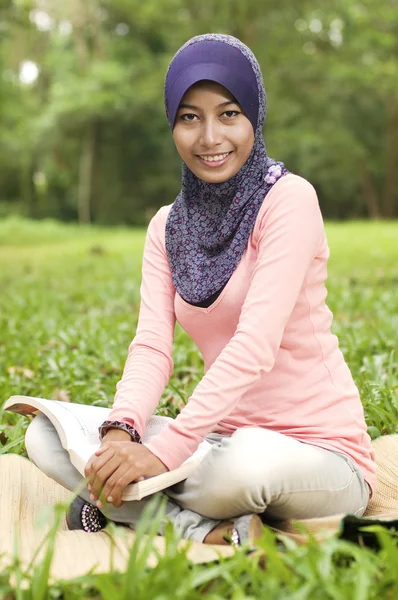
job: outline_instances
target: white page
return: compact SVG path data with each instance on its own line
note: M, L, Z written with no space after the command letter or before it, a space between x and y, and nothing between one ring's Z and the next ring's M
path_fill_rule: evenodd
M164 416L156 415L152 415L147 423L143 436L143 442L145 443L149 441L153 437L159 433L168 423L173 422L173 418Z
M40 399L40 401L54 416L57 422L62 423L65 439L63 440L67 449L72 447L77 448L88 443L95 445L100 443L98 428L108 417L110 409L102 407L57 401ZM55 421L53 421L61 438L62 437Z
M90 405L86 405L71 403L65 403L58 401L52 401L51 411L59 418L62 423L73 422L77 423L80 433L91 440L99 441L99 435L98 428L109 415L110 409L102 407L98 407Z

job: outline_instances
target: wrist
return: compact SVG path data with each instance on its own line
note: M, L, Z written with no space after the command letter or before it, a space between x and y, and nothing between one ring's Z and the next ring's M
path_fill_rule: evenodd
M155 476L166 472L169 471L168 467L155 455L149 450L152 456L151 457L151 461L152 465L151 470L151 476Z
M124 432L128 433L131 440L137 443L142 443L141 438L139 434L136 429L124 422L105 420L99 428L99 434L101 441L107 433L107 432L113 429L120 430Z
M169 470L168 467L157 457L156 456L159 469L159 474L170 471Z
M109 428L102 438L102 444L106 441L133 441L131 435L127 432L123 430L115 428Z

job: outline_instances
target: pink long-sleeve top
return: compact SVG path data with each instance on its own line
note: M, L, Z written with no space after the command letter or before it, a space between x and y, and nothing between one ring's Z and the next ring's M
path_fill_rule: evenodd
M263 202L243 256L228 282L216 300L207 308L197 307L186 302L175 290L165 249L165 225L171 205L162 207L149 223L144 250L139 318L135 337L130 347L122 379L118 384L110 419L131 422L141 434L156 407L173 370L172 347L176 319L196 344L204 360L205 373L178 417L146 445L169 469L176 468L195 451L202 439L210 432L231 434L239 427L260 427L270 429L320 447L344 453L355 459L371 488L375 487L376 475L373 449L368 435L358 390L331 328L333 316L325 302L329 250L316 192L310 183L297 175L289 174L276 183Z

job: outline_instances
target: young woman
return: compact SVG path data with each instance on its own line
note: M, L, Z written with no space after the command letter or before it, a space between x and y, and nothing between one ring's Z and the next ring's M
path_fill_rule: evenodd
M189 479L167 490L166 514L185 538L222 544L227 531L236 544L258 536L262 519L309 518L342 513L363 514L375 483L375 464L358 391L331 329L333 315L325 303L329 251L316 193L312 185L267 156L262 134L266 110L266 99L260 67L251 51L235 37L211 34L192 38L177 52L168 69L165 85L166 111L176 148L183 161L182 188L173 204L162 207L149 224L144 253L139 321L109 419L101 428L102 445L87 467L88 488L74 501L68 516L70 527L96 531L104 525L104 509L112 520L135 525L147 500L121 503L121 491L131 481L156 475L179 465L192 454L204 437L213 445L211 450ZM173 369L172 344L176 319L197 344L205 362L205 374L178 417L147 445L140 443L145 424L156 408ZM73 491L83 479L69 461L50 422L41 415L30 424L26 439L29 456L43 471ZM98 499L101 489L109 504L105 508Z

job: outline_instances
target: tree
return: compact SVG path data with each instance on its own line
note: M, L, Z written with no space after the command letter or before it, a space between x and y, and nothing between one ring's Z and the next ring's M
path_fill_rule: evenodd
M321 4L308 0L298 3L291 0L220 0L215 4L195 0L72 0L68 3L51 0L5 0L0 20L0 67L2 74L0 90L0 180L5 206L21 207L25 214L110 223L144 223L158 206L172 202L179 188L180 166L163 110L163 82L167 66L177 48L193 35L213 31L235 34L253 49L263 70L269 109L265 127L266 143L270 155L284 161L289 169L309 179L317 189L324 215L335 218L359 217L390 218L398 214L397 156L398 150L398 0L379 0L376 6L369 0L328 0ZM21 82L21 65L28 60L39 67L38 78L29 84Z

